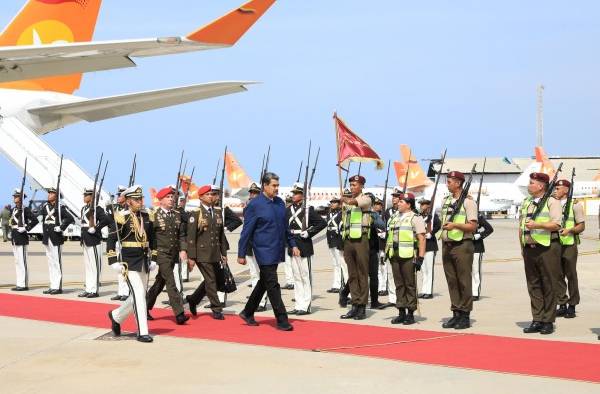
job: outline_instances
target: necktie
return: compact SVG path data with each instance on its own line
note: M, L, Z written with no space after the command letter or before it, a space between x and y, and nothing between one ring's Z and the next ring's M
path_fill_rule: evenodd
M209 213L211 217L211 219L214 218L213 213L213 209L211 208L209 208Z

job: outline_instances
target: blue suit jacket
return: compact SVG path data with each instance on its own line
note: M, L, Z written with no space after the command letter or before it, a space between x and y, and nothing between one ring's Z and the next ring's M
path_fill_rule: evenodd
M249 246L252 246L256 260L259 265L269 265L278 264L285 260L285 251L286 243L290 248L296 246L294 239L289 231L286 219L286 209L285 204L281 198L277 197L271 200L262 193L249 202L244 211L244 223L238 246L238 257L245 258Z

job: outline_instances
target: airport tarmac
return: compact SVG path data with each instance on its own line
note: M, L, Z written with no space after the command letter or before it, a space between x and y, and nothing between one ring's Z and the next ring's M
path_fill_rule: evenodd
M42 243L31 242L29 262L31 292L12 293L15 272L10 243L0 243L0 300L20 307L9 312L0 308L0 393L63 393L69 390L85 393L142 391L150 393L226 392L262 392L269 390L288 392L386 392L414 390L424 393L444 392L479 393L533 392L540 390L546 393L590 393L599 391L600 369L592 369L582 378L569 361L553 360L565 351L582 348L589 359L581 359L582 365L597 364L600 351L600 285L598 221L588 217L587 228L582 239L578 268L581 300L575 320L558 318L554 335L522 334L522 328L532 320L516 230L516 222L512 220L492 220L495 231L486 241L481 300L474 303L471 329L459 332L441 329L442 319L449 317L449 299L440 257L436 257L434 299L420 301L420 315L411 327L390 325L397 309L369 310L367 320L347 322L338 318L344 312L337 304L337 295L325 292L331 286L332 272L324 234L319 235L314 260L314 313L294 323L296 331L282 333L267 324L273 317L271 310L256 315L262 327L245 327L236 315L242 308L249 293L247 269L235 263L235 247L239 233L228 234L233 249L229 256L238 284L238 291L228 297L225 322L217 322L204 315L192 320L185 326L175 326L166 307L160 301L168 299L163 292L153 314L166 317L150 323L150 331L156 342L144 345L134 340L111 340L109 322L99 319L100 325L83 318L88 306L91 314L115 302L108 300L115 292L115 274L103 264L101 297L90 301L75 297L82 290L83 267L80 246L74 241L64 247L63 263L65 295L46 296L41 293L47 287L48 273ZM460 335L463 341L496 341L492 353L478 354L473 348L449 350L445 363L432 354L445 346L443 340L432 345L428 341ZM334 342L337 331L341 337L357 327L362 329L354 340L358 345L346 352L333 347L316 353L310 343ZM425 339L400 340L388 343L383 337L377 347L388 351L370 354L364 350L374 344L360 338L382 335L388 336L399 335L426 335ZM198 284L197 270L184 287L188 295ZM287 309L293 309L293 291L282 290ZM504 365L517 352L524 352L518 366ZM433 346L420 360L407 352L419 353L422 346ZM561 366L557 371L539 370L551 361ZM318 326L323 335L307 336L306 332ZM494 360L494 351L504 350L506 358ZM529 359L526 352L530 345L537 350ZM471 356L463 365L451 361ZM65 308L51 310L58 304L72 306ZM239 337L226 335L240 331ZM305 345L297 338L307 338Z

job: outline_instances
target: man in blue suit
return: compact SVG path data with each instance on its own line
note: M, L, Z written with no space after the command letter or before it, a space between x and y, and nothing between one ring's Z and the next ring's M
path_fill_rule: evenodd
M244 212L244 224L238 246L238 263L246 265L246 253L251 243L254 252L255 258L259 266L259 280L255 286L244 309L239 315L249 326L257 326L258 324L254 318L254 314L265 292L266 292L277 320L277 329L290 332L294 328L288 321L288 316L281 297L281 292L277 276L277 265L285 260L285 249L286 245L291 248L294 256L300 256L300 252L288 228L286 218L286 209L284 201L277 196L279 187L279 178L275 173L267 172L262 178L263 192L249 202Z

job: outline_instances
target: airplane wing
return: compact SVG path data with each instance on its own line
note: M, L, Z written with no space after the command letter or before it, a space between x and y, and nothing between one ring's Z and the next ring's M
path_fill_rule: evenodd
M235 44L243 35L267 10L276 0L252 0L203 27L183 37L171 37L134 40L61 43L44 45L6 46L0 48L0 83L14 81L84 72L108 70L136 66L131 58L155 56L229 47Z
M234 93L246 91L246 86L255 82L216 82L202 84L114 96L92 99L84 99L71 103L29 108L30 113L39 117L40 124L44 125L55 122L59 122L64 125L82 120L92 122L145 111Z

